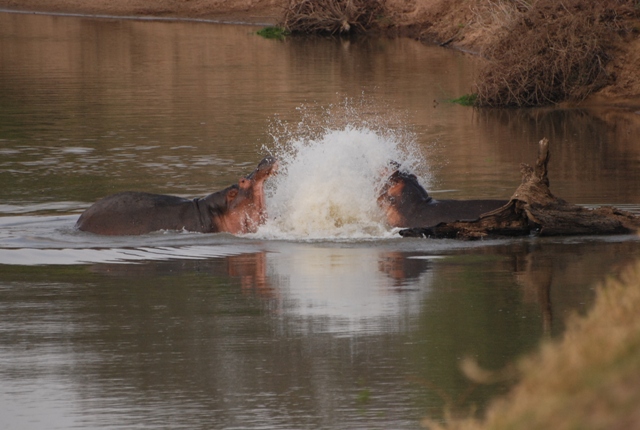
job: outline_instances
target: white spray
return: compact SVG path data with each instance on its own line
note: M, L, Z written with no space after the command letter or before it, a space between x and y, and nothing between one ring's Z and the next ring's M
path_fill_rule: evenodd
M269 180L266 197L268 220L257 234L262 237L300 240L331 239L364 239L386 237L390 236L390 232L377 205L377 198L381 188L388 176L390 161L400 163L402 169L422 174L421 179L425 183L426 166L412 134L402 130L383 129L370 121L346 120L344 115L340 115L340 121L344 124L337 127L325 124L314 130L309 124L299 123L295 132L289 130L281 131L274 135L275 145L270 150L279 160L279 174Z

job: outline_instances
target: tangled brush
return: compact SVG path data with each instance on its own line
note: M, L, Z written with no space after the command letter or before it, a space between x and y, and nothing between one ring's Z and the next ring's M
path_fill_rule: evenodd
M363 32L372 27L376 19L384 13L384 0L289 0L281 25L286 30L293 33L344 34L355 32Z
M532 106L552 104L566 100L579 101L608 84L612 78L605 68L610 58L611 49L629 30L624 27L624 18L639 14L634 0L601 0L593 2L578 0L538 0L529 8L517 16L505 37L484 53L491 62L480 71L477 86L477 106Z

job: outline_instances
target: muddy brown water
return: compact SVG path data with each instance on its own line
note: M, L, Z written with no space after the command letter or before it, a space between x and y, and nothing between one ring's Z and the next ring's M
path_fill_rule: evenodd
M552 143L551 190L571 202L587 205L613 204L637 212L640 205L640 116L631 112L563 109L478 111L446 101L472 91L473 57L409 40L304 38L273 41L255 36L255 27L178 22L154 22L0 13L0 423L2 428L418 428L422 417L440 418L445 406L459 412L483 406L505 386L473 386L459 371L460 360L470 356L489 369L500 368L535 348L542 338L561 336L567 315L588 310L598 283L640 256L640 242L634 236L501 240L477 242L402 240L359 205L360 178L372 174L361 161L405 156L437 198L508 198L520 180L519 163L535 161L537 141L546 136ZM290 163L269 196L274 220L257 234L243 237L163 232L138 237L103 238L73 230L78 214L101 196L128 189L198 197L228 185L250 171L268 151ZM302 197L292 188L303 183Z

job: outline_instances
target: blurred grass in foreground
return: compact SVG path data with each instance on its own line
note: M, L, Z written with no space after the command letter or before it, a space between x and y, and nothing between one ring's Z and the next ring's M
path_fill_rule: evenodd
M560 341L544 343L536 354L523 358L516 366L521 378L508 395L493 402L481 420L470 418L464 419L448 417L445 423L439 423L426 418L422 426L435 430L508 429L628 429L640 427L640 260L614 278L610 278L598 288L596 301L592 310L584 317L573 316L569 321L567 331Z

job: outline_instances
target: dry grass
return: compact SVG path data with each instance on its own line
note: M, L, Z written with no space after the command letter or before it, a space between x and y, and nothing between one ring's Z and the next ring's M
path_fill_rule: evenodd
M478 28L492 32L508 30L519 19L523 12L527 12L532 7L531 3L524 0L491 0L477 3L471 7L474 17L472 24Z
M518 0L494 0L479 13L477 20L488 20L493 27L502 19L501 38L483 53L491 62L480 71L477 81L478 106L535 106L552 104L567 100L579 101L609 83L613 77L608 74L606 68L612 49L633 28L625 26L628 18L630 23L639 16L638 0L603 0L595 1L573 0L540 0L529 2Z
M342 34L358 32L363 32L371 28L377 18L384 14L384 0L289 0L280 26L293 33Z
M496 402L490 406L483 421L473 419L461 420L450 420L446 425L425 420L425 426L432 429L524 429L621 429L640 428L640 300L640 262L626 269L618 279L610 279L599 289L595 305L586 317L572 319L561 342L545 344L536 355L528 358L518 365L522 378L507 397Z

